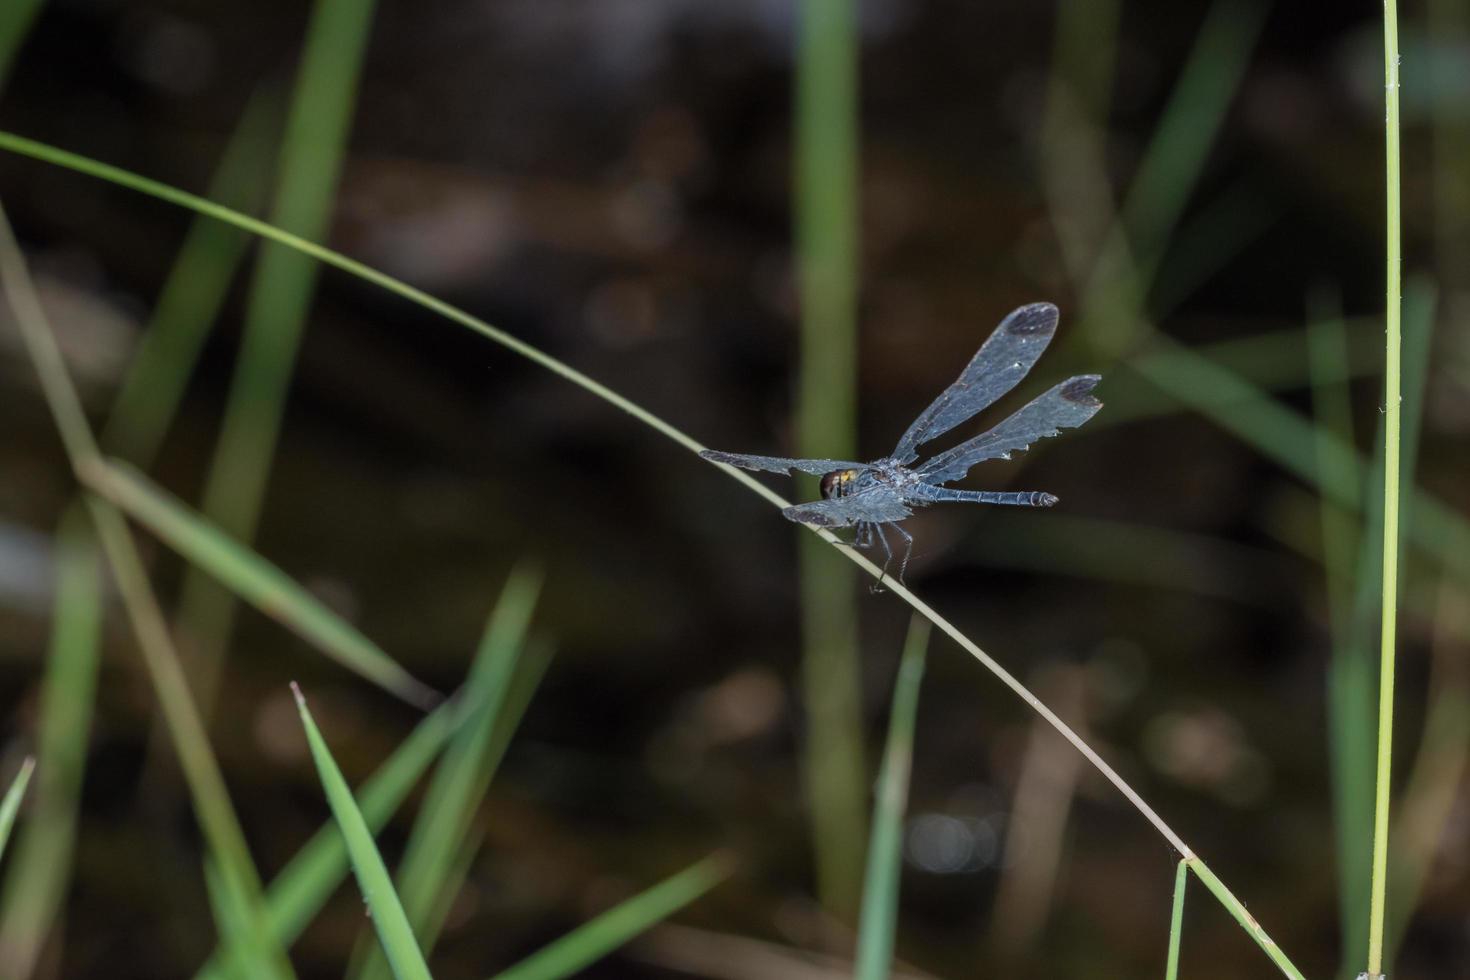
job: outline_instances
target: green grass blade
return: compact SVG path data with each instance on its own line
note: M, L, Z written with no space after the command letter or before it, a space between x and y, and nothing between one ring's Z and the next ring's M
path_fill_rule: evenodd
M1111 355L1120 354L1139 338L1142 325L1137 315L1154 284L1166 245L1201 174L1264 19L1264 4L1217 0L1201 29L1133 181L1121 215L1112 214L1112 192L1101 135L1106 94L1077 95L1056 82L1048 110L1045 164L1049 196L1070 274L1081 286L1085 336ZM1082 17L1057 18L1058 79L1077 74L1060 57L1094 45L1111 51L1116 45L1116 19L1109 19L1106 36L1063 38L1064 33L1080 33ZM1135 262L1135 250L1145 258Z
M90 489L137 520L188 561L212 575L232 591L352 671L411 704L427 708L439 702L440 696L401 667L376 645L275 566L199 516L127 464L116 461L80 465L79 475Z
M1201 287L1211 280L1271 227L1280 218L1280 211L1262 194L1243 180L1208 203L1180 224L1178 231L1167 239L1162 253L1147 258L1143 265L1154 270L1151 287L1147 292L1148 307L1158 321L1166 321Z
M1209 151L1216 138L1248 64L1265 19L1266 3L1223 0L1212 5L1200 28L1183 71L1172 88L1169 101L1131 183L1121 216L1135 249L1144 255L1159 252L1172 234L1191 192L1197 185Z
M429 980L430 974L368 826L348 786L315 724L298 687L293 683L292 688L314 760L323 784L326 796L346 844L360 889L369 908L372 922L397 980Z
M43 5L45 0L8 0L0 6L0 90L3 90L16 56Z
M141 468L149 469L172 421L210 329L223 306L232 280L252 239L238 229L198 216L192 223L162 289L99 440L108 452L124 457ZM274 123L266 98L258 96L250 102L225 149L209 189L209 195L243 211L255 212L263 201L270 169L268 155Z
M121 514L98 498L88 498L87 506L103 551L112 569L187 782L198 822L225 878L251 910L252 931L261 938L256 948L267 947L260 882L200 715L190 693L179 659L138 551ZM100 465L97 445L38 298L29 271L4 211L0 208L0 285L11 305L25 348L39 377L46 400L74 470ZM268 975L291 976L292 970L283 950L273 950Z
M732 871L732 863L726 855L717 853L616 906L517 964L495 975L495 980L552 980L572 976L700 897L728 878Z
M488 782L496 771L528 706L551 660L551 648L532 637L519 658L507 701L496 720L484 766L484 779ZM456 856L449 866L441 883L439 899L426 915L417 931L425 947L430 948L437 943L448 915L464 883L473 855L478 849L485 830L484 822L472 822Z
M259 937L252 930L248 898L241 894L231 878L220 871L218 863L207 856L202 865L207 895L221 945L225 951L221 974L234 980L247 980L254 976L269 975L271 970L269 947L262 948Z
M1220 425L1344 507L1356 510L1362 506L1361 494L1348 492L1340 485L1320 485L1320 467L1326 458L1334 471L1354 470L1360 483L1369 479L1370 466L1351 445L1329 433L1319 433L1312 423L1233 372L1209 362L1161 334L1153 340L1156 356L1125 362L1151 384ZM1421 489L1413 491L1406 534L1407 540L1446 564L1462 582L1470 579L1470 522L1436 497ZM1432 318L1433 293L1427 286L1421 291L1411 290L1406 306L1412 319Z
M266 892L268 928L284 944L293 943L339 885L351 865L337 824L329 822L300 849L269 885ZM355 793L366 824L376 834L382 829L457 729L479 709L463 691L424 718L386 761ZM496 759L503 754L552 657L549 648L530 645L513 680L508 704L499 719L491 742ZM201 976L216 976L220 965L216 955L201 971Z
M1274 601L1279 593L1266 587L1280 564L1280 554L1206 534L1175 530L1155 525L1065 514L1049 514L1045 523L998 519L988 525L984 537L965 549L964 554L993 567L1023 569L1051 575L1073 575L1164 590L1191 592L1246 602Z
M1330 324L1309 323L1305 329L1274 330L1188 348L1190 357L1240 376L1258 391L1292 391L1314 383L1334 383L1378 373L1376 336L1370 340L1366 333L1377 333L1376 326L1366 327L1366 320L1345 320L1348 331L1348 358L1327 376L1313 374L1309 364L1309 347L1324 340L1316 335L1333 330ZM1089 422L1089 426L1102 428L1183 411L1195 407L1150 386L1129 386L1109 394L1108 409ZM1179 349L1156 344L1132 354L1127 363L1131 369L1149 377L1157 371L1169 371L1180 359ZM1239 398L1235 393L1209 388L1197 394L1197 402L1227 412ZM1349 445L1351 440L1339 439L1340 444Z
M327 901L349 871L350 863L340 830L331 820L302 847L269 885L266 892L268 929L286 946L293 942ZM366 824L376 835L400 806L466 715L467 703L458 696L427 715L355 794ZM201 977L219 976L220 965L218 953L200 970Z
M280 872L267 889L270 923L282 940L289 943L299 935L340 882L348 867L348 856L340 834L330 825L323 827ZM374 833L383 829L464 719L466 704L456 698L425 717L356 794L362 817Z
M802 5L797 55L794 108L796 260L800 297L800 351L795 423L797 455L850 457L856 449L858 126L857 85L858 35L856 0L810 0ZM835 557L823 542L797 530L803 650L802 685L807 722L803 757L819 898L830 913L850 923L858 910L866 805L855 570Z
M255 538L298 346L319 271L317 264L294 250L268 245L261 250L247 299L241 347L229 389L219 440L205 481L201 511L233 537L249 545ZM271 214L275 224L309 238L323 238L328 230L374 6L373 0L315 0L286 122L278 167L279 181ZM236 610L233 599L205 576L190 569L180 590L179 621L196 646L196 689L206 712L212 705L220 667Z
M1182 938L1182 927L1188 864L1184 859L1179 861L1176 871L1170 926L1168 951L1166 963L1166 980L1177 980Z
M1111 200L1112 189L1102 177L1105 168L1098 156L1103 151L1093 129L1106 117L1112 96L1118 49L1119 0L1060 0L1056 8L1046 101L1042 118L1039 165L1046 194L1054 201L1066 201L1069 221L1053 224L1064 260L1074 271L1096 260L1109 215L1097 204Z
M1346 338L1339 310L1320 299L1312 301L1314 325L1336 328L1332 331L1309 331L1313 405L1317 419L1319 484L1332 490L1318 495L1327 604L1333 655L1327 670L1329 751L1338 888L1342 961L1346 964L1366 942L1368 848L1371 844L1371 718L1363 713L1371 709L1372 683L1368 662L1356 641L1352 540L1354 532L1346 509L1333 500L1362 498L1357 468L1341 455L1333 456L1327 448L1329 438L1351 446L1353 437L1349 397L1339 369L1347 359ZM1366 559L1381 528L1374 527L1369 510L1369 524L1360 536ZM1359 595L1370 595L1373 587L1367 578L1359 580Z
M427 791L404 852L396 879L403 907L425 951L431 951L436 938L425 931L434 910L440 907L451 867L493 777L495 727L509 701L513 678L543 579L539 570L523 565L513 570L489 618L464 688L465 699L476 706L448 746ZM376 956L357 959L361 968L349 975L367 978L380 977L384 965Z
M1446 581L1441 586L1435 614L1435 633L1428 684L1430 700L1425 716L1422 737L1404 785L1396 818L1401 829L1391 843L1390 874L1384 958L1391 963L1400 947L1455 814L1461 784L1470 766L1470 675L1461 656L1460 641L1450 627L1465 628L1460 588Z
M0 804L0 857L3 855L21 803L35 767L35 758L29 755L25 759Z
M1265 953L1284 975L1294 980L1306 980L1303 976L1250 914L1245 907L1197 856L1185 859L1190 868Z
M242 942L248 933L248 916L233 902L216 863L207 857L202 865L208 900L220 945L229 950L231 957L224 966L219 967L214 975L222 980L248 980L248 968L254 965L248 962L248 952L242 949Z
M479 857L487 835L487 826L483 823L475 823L467 830L448 866L445 876L446 886L437 898L435 905L425 917L428 931L437 940L459 897L460 890L469 876L475 861Z
M918 701L931 625L917 615L912 618L895 685L886 747L878 782L865 879L856 960L857 980L883 980L889 976L894 951L902 857L903 826L911 771Z
M102 596L100 558L85 513L74 506L65 513L57 535L56 603L46 673L42 688L36 741L39 773L30 818L19 833L0 908L0 959L13 977L30 977L62 904L71 873L82 779L91 729L102 629Z

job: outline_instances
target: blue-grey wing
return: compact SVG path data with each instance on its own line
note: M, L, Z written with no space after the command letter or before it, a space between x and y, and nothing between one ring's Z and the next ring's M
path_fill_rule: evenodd
M906 464L917 458L917 447L939 436L972 417L1014 388L1026 375L1049 344L1056 330L1059 312L1051 303L1037 303L1018 308L1006 317L979 349L962 373L912 424L899 441L892 457Z
M706 460L727 464L746 469L779 473L788 473L793 470L818 475L840 470L865 468L868 464L849 461L822 459L798 459L727 453L718 451L704 450L699 455Z
M791 521L823 527L842 527L864 522L884 523L903 520L913 513L902 499L887 489L875 488L849 496L811 502L785 508L782 513Z
M1091 393L1101 377L1097 375L1081 375L1062 382L1038 397L992 429L961 444L921 465L917 470L926 483L940 485L963 478L976 463L993 458L1008 458L1011 452L1024 450L1039 439L1057 435L1061 429L1081 426L1103 406Z

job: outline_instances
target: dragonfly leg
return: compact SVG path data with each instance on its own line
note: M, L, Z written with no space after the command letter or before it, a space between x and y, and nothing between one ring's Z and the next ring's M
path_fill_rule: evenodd
M859 522L857 526L853 546L859 549L866 549L872 546L872 525L867 522Z
M905 542L905 552L901 564L898 578L899 584L904 584L904 578L907 566L911 556L913 544L913 536L896 523L893 523L889 525L894 528L903 538Z
M892 551L881 524L875 522L871 522L866 525L875 533L885 552L885 561L878 578L870 587L870 592L877 593L885 591L881 584L893 559Z

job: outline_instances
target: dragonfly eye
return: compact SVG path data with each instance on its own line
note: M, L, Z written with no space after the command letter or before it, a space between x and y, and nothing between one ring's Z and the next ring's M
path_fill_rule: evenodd
M832 499L844 496L849 492L850 485L855 479L858 471L849 469L829 472L822 477L820 483L820 491L823 499Z

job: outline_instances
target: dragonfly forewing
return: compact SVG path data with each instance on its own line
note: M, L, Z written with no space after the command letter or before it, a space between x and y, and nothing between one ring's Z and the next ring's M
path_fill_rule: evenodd
M1027 374L1047 347L1056 331L1059 315L1057 308L1049 303L1037 303L1021 307L1006 317L984 343L958 378L924 410L899 440L892 457L906 464L917 458L917 447L941 435L966 421L1014 388Z

